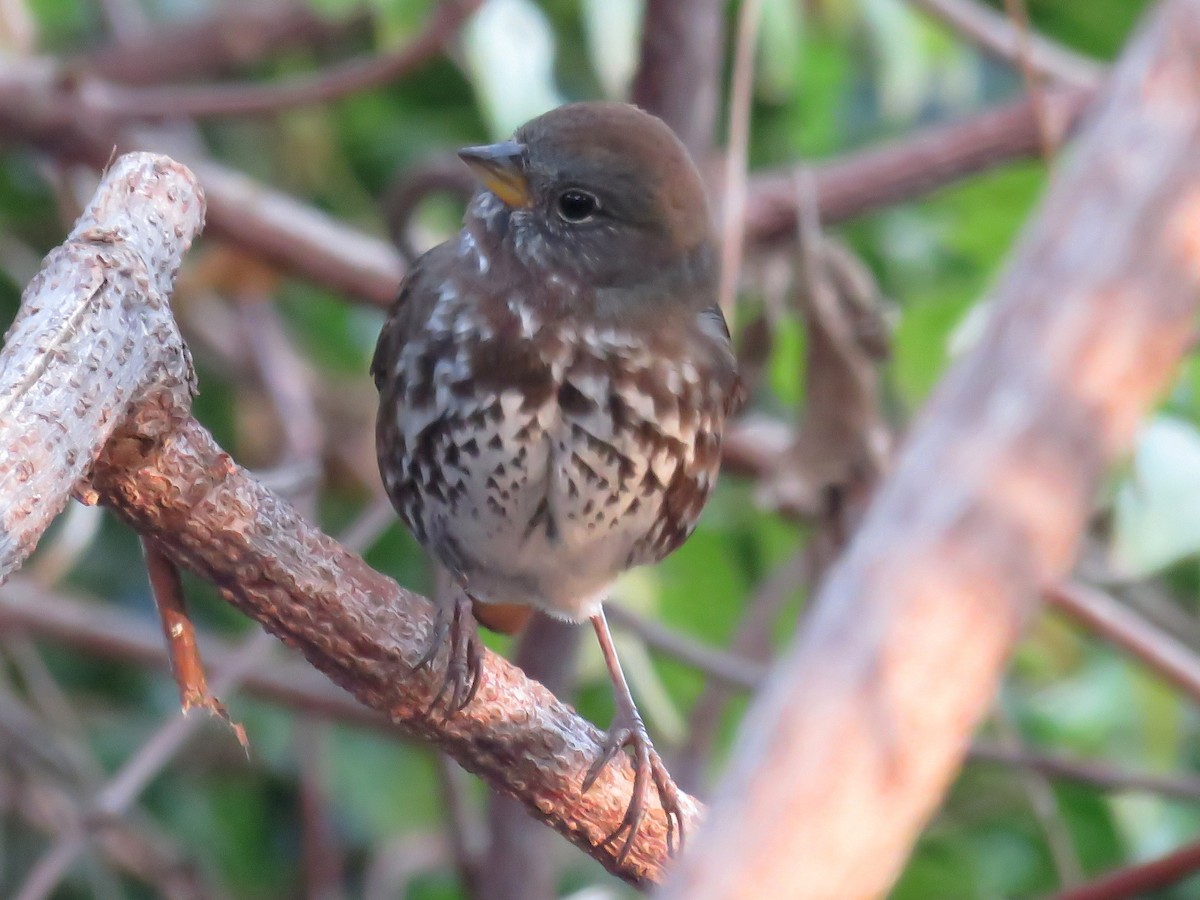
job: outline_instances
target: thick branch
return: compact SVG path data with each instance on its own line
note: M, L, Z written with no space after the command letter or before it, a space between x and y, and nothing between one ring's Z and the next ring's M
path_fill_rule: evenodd
M663 896L695 899L787 896L858 898L885 894L963 757L972 731L989 706L1005 662L1041 592L1060 579L1072 560L1092 496L1108 463L1127 446L1140 415L1167 380L1190 339L1200 276L1200 0L1166 0L1120 64L1102 110L1063 172L995 294L992 319L973 354L954 369L937 392L852 544L820 592L810 619L755 701L710 815Z
M21 564L51 520L58 514L106 440L138 404L161 405L164 410L187 409L192 387L190 360L167 308L167 299L184 253L203 224L203 195L190 172L167 158L137 153L123 158L110 170L65 243L50 254L24 294L21 310L7 333L0 357L0 538L0 582Z
M666 823L658 806L653 806L624 868L616 865L617 847L601 846L622 820L632 785L632 769L626 761L608 768L585 798L579 793L583 777L601 750L601 733L503 658L488 652L477 699L461 713L449 718L425 714L440 687L441 669L411 672L431 637L433 604L403 589L301 519L292 508L261 486L219 449L201 426L190 420L161 442L131 431L112 440L95 466L91 481L101 501L141 533L153 535L161 550L178 564L215 583L224 598L305 655L311 663L371 708L384 712L411 733L432 741L498 790L521 799L527 809L624 878L639 884L659 880L666 857ZM699 805L685 797L690 827L698 825Z

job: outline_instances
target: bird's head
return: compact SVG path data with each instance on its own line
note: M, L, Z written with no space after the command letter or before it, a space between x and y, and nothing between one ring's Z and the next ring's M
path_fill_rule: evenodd
M626 103L590 102L562 106L528 122L508 142L463 149L459 154L491 195L475 208L497 210L507 238L525 263L600 289L636 289L665 276L699 284L711 280L714 263L712 228L701 177L682 145L664 122Z

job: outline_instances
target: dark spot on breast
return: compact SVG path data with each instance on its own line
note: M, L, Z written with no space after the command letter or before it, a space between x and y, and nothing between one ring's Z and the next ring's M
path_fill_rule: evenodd
M558 389L558 402L561 409L568 414L577 416L586 414L596 409L596 403L585 395L567 380Z

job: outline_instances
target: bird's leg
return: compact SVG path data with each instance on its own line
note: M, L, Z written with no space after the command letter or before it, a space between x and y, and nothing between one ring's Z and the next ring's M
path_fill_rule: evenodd
M684 836L683 816L679 804L678 792L653 746L626 682L605 617L602 611L591 618L614 689L615 699L615 714L606 735L603 751L590 768L583 781L583 792L588 791L604 767L625 747L631 747L635 778L630 800L623 820L604 843L609 844L627 831L627 836L618 858L618 864L624 864L645 813L645 799L649 779L653 777L667 822L667 843L670 851L675 852L674 833L677 824L680 846Z
M448 642L448 657L443 681L426 713L431 713L448 693L447 715L453 715L463 710L476 696L482 676L483 648L472 611L471 599L464 588L456 591L453 604L436 603L435 621L427 650L413 668L414 672L432 665L442 645Z

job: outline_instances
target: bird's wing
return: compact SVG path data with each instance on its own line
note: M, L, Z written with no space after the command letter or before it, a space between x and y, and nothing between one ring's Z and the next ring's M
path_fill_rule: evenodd
M401 284L398 296L390 309L380 334L369 369L377 388L381 390L387 361L398 360L405 345L424 328L439 297L442 281L449 272L454 256L453 246L447 243L433 248L417 259Z
M727 380L723 386L725 390L725 416L731 417L737 414L745 403L747 393L745 385L737 372L737 361L730 330L723 312L717 304L703 309L699 316L700 330L713 339L726 365L717 368L725 373Z

